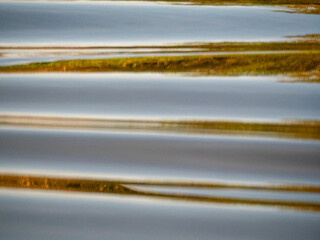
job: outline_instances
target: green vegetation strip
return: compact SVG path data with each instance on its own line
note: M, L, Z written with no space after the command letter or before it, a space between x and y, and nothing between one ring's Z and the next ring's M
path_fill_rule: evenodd
M117 71L140 72L181 72L206 73L212 75L241 75L246 74L250 75L273 74L299 73L303 72L320 71L320 54L312 52L303 52L301 53L262 54L224 55L192 56L168 57L152 57L130 58L105 59L85 60L71 60L51 62L33 63L24 65L6 66L0 67L0 72L106 72Z
M231 204L239 204L263 206L277 207L294 209L297 210L320 211L320 203L306 202L300 202L277 200L246 199L240 198L219 197L209 196L200 196L181 194L157 193L146 191L135 191L123 185L137 184L137 182L119 181L110 181L68 178L41 177L31 176L5 175L0 175L0 187L18 188L27 189L55 190L77 192L100 193L117 194L138 196L187 201L212 203ZM263 189L263 186L260 186L260 190L269 190L289 189L289 191L295 190L294 186L281 186L278 188L275 186L267 186ZM319 187L305 186L307 190L312 188L319 192ZM299 186L296 190L299 192L305 187ZM174 185L187 187L187 185L179 184ZM246 186L242 189L252 189ZM223 184L216 184L221 188ZM230 185L226 185L226 188L230 188ZM170 183L166 186L172 186ZM237 188L242 187L239 184ZM253 188L252 190L257 190Z
M296 121L278 122L276 123L229 121L173 120L152 120L130 119L91 118L46 116L26 115L0 115L0 126L43 128L54 128L104 131L109 130L151 131L156 132L160 132L209 134L251 135L256 136L265 136L291 138L320 140L320 121Z

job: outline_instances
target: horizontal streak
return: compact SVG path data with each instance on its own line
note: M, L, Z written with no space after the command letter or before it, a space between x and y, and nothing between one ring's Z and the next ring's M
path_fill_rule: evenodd
M113 184L140 186L168 187L196 188L211 189L232 189L245 190L268 191L273 191L307 193L320 193L320 186L312 185L303 185L299 184L291 185L280 184L276 185L259 184L231 183L230 182L192 181L183 180L183 181L172 180L138 179L95 179L91 178L77 177L74 176L67 179L69 181L77 182L90 183L99 185L108 184L112 185ZM34 180L49 179L61 180L66 179L62 176L55 176L45 177L32 174L25 175L10 173L12 174L8 174L3 172L0 175L0 183L5 184L19 180L24 179L29 181L28 179Z
M267 42L199 42L164 45L145 45L111 46L105 45L89 46L72 46L36 45L20 44L0 45L0 50L70 50L99 50L126 51L128 50L133 51L137 50L138 51L144 50L153 51L159 50L163 51L182 50L202 50L223 52L226 51L258 51L291 50L319 50L320 44L320 34L311 34L307 35L287 36L286 35L287 41Z
M271 6L282 7L285 9L281 12L297 13L310 14L320 14L320 0L267 0L269 1L263 0L139 0L145 2L152 2L156 3L158 2L170 4L177 4L175 5L181 4L184 6L192 5L205 6ZM83 0L63 0L66 2L74 2L81 1ZM102 2L104 1L98 0L86 0L92 2ZM134 2L138 0L123 0L129 2ZM22 2L27 1L31 1L29 0L15 0ZM45 2L50 2L50 0L41 0ZM5 2L8 0L1 0L0 2Z
M132 184L137 185L137 182L123 181L107 181L99 180L79 179L35 177L12 175L0 175L0 187L20 188L29 189L59 190L64 191L91 192L130 195L168 199L175 200L212 203L231 204L239 204L278 207L294 209L299 210L320 211L320 203L284 201L280 200L265 200L222 197L199 196L183 194L161 193L157 193L150 191L139 191L133 190L129 187L123 184L129 185ZM289 191L294 189L297 191L303 190L303 186L295 188L292 186L273 186L272 188L276 190L285 189L290 189ZM169 182L166 184L173 184L169 186L195 187L195 185ZM319 194L319 187L313 186L304 186L306 188L313 189ZM147 182L140 182L141 185L145 184L156 185L156 182ZM243 185L244 189L248 189L249 186ZM271 190L267 185L266 190ZM218 186L222 187L222 184L215 185ZM230 188L230 185L226 185L227 188ZM212 184L211 187L215 187ZM254 187L252 190L256 190Z
M243 135L265 136L291 138L309 139L320 140L320 121L292 121L275 123L271 122L267 123L259 122L212 121L196 120L153 120L131 119L92 118L78 117L39 116L35 115L0 115L0 126L22 127L43 128L80 129L78 130L119 130L144 131L165 132L182 133L205 134L220 134Z
M117 58L96 59L82 60L69 60L50 62L41 62L22 65L4 66L0 66L0 72L94 72L117 72L121 71L130 72L174 72L213 75L260 75L291 74L290 77L301 78L304 82L310 78L315 82L320 82L320 75L319 71L320 57L319 51L300 51L296 53L251 54L213 55L191 56L141 57ZM303 73L303 76L298 75Z

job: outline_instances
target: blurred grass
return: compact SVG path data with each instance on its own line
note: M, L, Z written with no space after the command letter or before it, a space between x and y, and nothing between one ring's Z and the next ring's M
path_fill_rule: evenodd
M71 60L51 62L33 63L24 65L6 66L0 67L0 72L108 72L115 71L138 72L182 72L205 73L211 75L255 75L278 74L297 74L311 72L320 72L320 54L316 52L310 51L311 52L293 53L254 54L224 55L181 56L159 57L142 57L126 58L104 59Z
M43 116L31 115L0 115L0 126L13 127L49 128L71 129L88 130L96 130L103 131L112 129L113 130L167 132L187 134L189 133L196 134L217 134L266 137L275 137L299 139L305 139L320 140L320 122L310 120L271 122L250 122L240 121L186 120L154 120L132 119L120 119L73 117Z
M304 40L300 40L293 42L255 42L251 43L247 42L231 43L226 42L218 43L201 44L197 45L192 45L192 47L199 48L204 48L209 50L207 51L274 51L281 50L279 51L290 50L320 50L320 40L319 42L320 37L317 35ZM292 38L294 37L289 37Z
M280 42L232 42L210 43L198 43L177 45L161 46L142 46L138 47L132 46L129 48L157 48L165 50L169 53L175 49L186 49L186 51L191 53L199 51L199 54L209 52L229 52L229 54L213 55L185 56L139 57L104 59L70 60L51 62L43 62L11 66L4 66L0 67L0 72L106 72L115 71L138 72L172 72L189 73L203 75L259 75L282 74L291 78L291 81L315 82L320 82L320 34L310 34L299 36L288 36L288 41ZM28 49L28 47L10 47L7 49ZM100 46L95 48L109 48ZM44 47L44 49L52 49L49 47ZM34 48L30 46L30 51Z
M151 191L139 191L130 189L130 184L135 184L137 183L127 181L126 185L123 185L123 182L86 179L43 177L30 176L8 175L0 175L0 187L11 188L53 190L75 192L98 193L113 194L130 195L140 197L149 197L161 199L168 199L172 200L211 203L218 204L231 204L233 205L238 204L252 206L262 206L286 208L295 210L320 212L320 203L314 202L289 201L283 200L270 200L245 198L214 196L209 196L193 195L174 193L159 193ZM293 186L288 186L289 191L294 191L299 194L302 186L297 186L297 189ZM312 189L317 191L313 193L318 193L319 187L315 186L305 186L305 190ZM266 186L260 186L259 189L270 191L270 187ZM281 188L285 188L285 186L281 186L278 190L276 185L273 189L277 191L281 190ZM250 187L243 185L244 189L250 189ZM223 184L218 184L220 189ZM146 180L144 185L149 184ZM173 186L176 184L172 184L166 186ZM226 185L227 189L231 186ZM189 186L181 184L185 187ZM250 190L256 190L254 188Z

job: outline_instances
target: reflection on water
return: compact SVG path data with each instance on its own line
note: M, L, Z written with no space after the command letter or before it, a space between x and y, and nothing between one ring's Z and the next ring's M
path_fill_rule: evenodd
M245 207L229 207L189 203L162 201L151 199L140 199L133 197L119 197L78 194L30 192L1 190L0 203L0 229L3 236L8 239L19 239L23 238L42 239L47 236L56 239L89 239L93 237L97 239L115 238L120 239L159 239L168 238L181 239L210 238L239 239L260 239L262 235L272 239L286 239L301 238L316 239L319 234L319 214L308 212L275 211L263 208L249 209Z
M2 129L0 133L1 151L0 169L5 172L36 172L41 175L45 173L52 174L59 173L108 177L108 176L148 178L175 178L211 180L263 182L309 184L318 184L320 179L320 166L318 161L320 152L319 141L282 140L257 138L207 136L197 135L183 135L157 134L97 132L57 131L59 130L49 131L25 130L17 128L11 129Z
M269 200L294 202L298 201L299 202L315 203L320 202L320 194L299 192L299 193L294 192L276 191L264 190L266 191L250 189L250 186L247 190L239 189L234 189L219 187L215 188L211 188L181 187L172 187L135 185L127 185L132 189L138 191L150 192L159 193L166 193L187 195L204 197L208 197L213 196L225 198L248 199ZM276 203L275 201L273 206L277 207ZM260 187L263 189L264 186ZM294 189L294 187L291 188Z
M131 182L128 182L125 187L121 182L112 181L114 182L80 179L58 178L37 177L34 176L0 175L0 187L2 187L36 189L68 191L110 194L116 194L134 196L158 198L159 199L166 199L182 201L188 201L200 203L226 204L237 205L263 206L297 210L320 212L320 204L315 201L306 201L306 198L302 201L281 199L280 200L275 197L270 199L262 199L256 196L251 199L249 194L244 198L237 196L227 197L229 196L222 196L218 194L208 195L181 193L174 188L172 188L168 191L161 192L153 188L149 189L138 187L131 187ZM282 188L294 192L299 196L300 193L304 194L304 190L311 191L317 197L320 191L320 187L307 186L303 186L280 186L278 190L276 185L274 188L277 191ZM225 188L232 189L232 186L226 186ZM263 192L264 186L259 186ZM190 189L185 184L184 188ZM224 188L224 186L220 184L220 188ZM276 192L277 196L281 195ZM144 183L148 184L148 180ZM246 187L250 189L250 185ZM264 187L268 190L268 186ZM254 191L254 187L250 190ZM175 192L170 192L171 189Z
M102 118L75 117L26 115L0 115L0 126L7 127L45 128L50 129L64 129L68 130L72 129L83 130L110 131L114 130L127 131L151 131L154 133L158 132L163 133L202 134L220 134L250 136L261 136L306 139L320 140L320 121L298 121L268 122L221 121L185 120L168 120L164 119L160 120L130 119Z
M0 44L16 44L69 45L149 45L171 43L176 43L214 41L251 41L276 40L291 35L300 35L319 32L319 19L318 15L296 14L291 14L276 12L260 7L213 7L168 5L152 3L108 2L100 2L90 3L84 2L70 3L32 3L28 2L12 3L0 3L0 29L1 35Z
M148 119L152 118L165 119L201 119L208 120L212 119L227 120L237 119L243 121L254 119L265 120L297 119L306 120L320 120L320 110L318 106L320 99L320 85L297 83L296 84L277 82L277 78L267 77L181 77L174 75L148 74L59 74L54 73L50 74L0 74L0 113L58 114L95 116L97 115L116 118L133 118Z
M318 239L320 234L320 110L318 104L320 99L319 68L319 15L276 12L267 7L191 6L146 2L77 1L59 2L12 2L0 1L0 65L34 62L39 62L29 66L0 67L1 72L15 72L0 75L0 238L7 239L214 239ZM172 72L175 66L181 74L131 73L16 73L20 71L153 71ZM71 61L59 63L40 63L46 61L81 58L118 58L105 60ZM222 56L131 58L124 57L154 56L203 55L209 54ZM304 82L286 82L289 73L295 80ZM222 73L241 76L218 76ZM275 78L266 74L278 74ZM188 71L193 75L183 76Z

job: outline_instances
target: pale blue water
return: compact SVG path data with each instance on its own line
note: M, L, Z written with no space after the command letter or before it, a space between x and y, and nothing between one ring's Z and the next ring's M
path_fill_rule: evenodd
M101 132L45 130L25 130L17 128L7 129L2 128L0 132L0 171L34 173L38 174L65 175L71 174L80 176L130 178L134 177L143 178L173 179L178 178L187 180L234 181L259 183L292 184L318 184L320 180L320 165L319 161L320 141L312 141L290 140L236 137L184 135L148 134L124 132L120 133L112 132Z
M131 118L190 119L219 119L226 120L231 119L268 121L277 120L299 119L306 120L320 120L320 110L318 104L320 100L320 85L305 83L285 83L277 81L278 77L188 77L176 75L129 73L68 73L32 74L0 74L0 113L56 114L116 117Z
M289 35L301 35L320 32L320 15L296 14L291 14L273 11L274 9L258 7L237 7L183 6L153 3L121 2L106 2L58 2L54 3L42 2L10 2L0 3L0 45L4 43L10 45L19 44L28 45L32 44L57 45L146 45L174 43L213 41L249 41L278 40Z
M25 129L17 127L0 127L0 174L14 173L72 177L174 180L261 184L305 184L320 185L320 141L243 136L195 135L131 132L57 130L53 129ZM280 77L261 76L253 77L195 77L149 73L141 74L119 73L66 73L30 74L0 74L0 114L35 114L91 116L149 119L208 119L254 121L320 120L320 85L307 83L287 83L279 82ZM249 205L226 205L198 203L139 197L26 190L0 188L0 239L12 240L29 239L77 239L140 239L224 239L228 240L273 239L318 239L320 234L320 213L273 207L260 207ZM312 34L320 33L320 15L291 14L276 12L277 8L247 7L180 6L161 3L92 1L88 2L27 2L1 1L0 6L0 46L82 46L159 45L175 43L230 41L263 41L286 40L285 36ZM236 190L151 188L152 191L231 197L319 202L320 194ZM0 65L85 57L65 54L43 55L31 51L24 55L23 51L1 50L7 54L0 57ZM122 54L102 55L94 51L85 58L118 57Z
M123 197L96 195L57 193L43 193L35 191L30 192L20 191L1 191L0 206L0 227L1 237L5 239L29 239L38 240L47 239L75 240L90 239L137 239L141 240L148 239L175 239L179 240L198 239L222 239L231 240L266 239L281 240L302 239L317 240L320 233L319 227L320 215L315 213L263 208L258 207L251 209L240 205L231 207L222 205L201 205L189 203L165 201L130 197Z

